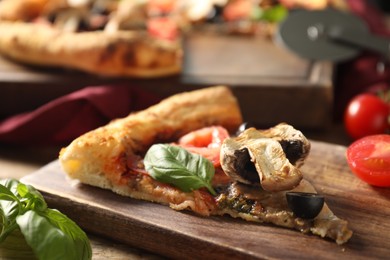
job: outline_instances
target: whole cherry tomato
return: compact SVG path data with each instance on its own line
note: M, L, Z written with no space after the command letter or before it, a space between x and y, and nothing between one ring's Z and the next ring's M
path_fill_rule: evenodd
M389 129L390 125L389 122L390 108L390 104L386 102L378 96L374 94L368 93L363 93L353 98L348 105L344 117L344 122L345 128L347 132L353 139L357 139L365 136L386 133Z
M350 145L347 150L347 160L352 172L362 180L374 186L390 187L390 135L383 134L381 135L371 135L357 140Z

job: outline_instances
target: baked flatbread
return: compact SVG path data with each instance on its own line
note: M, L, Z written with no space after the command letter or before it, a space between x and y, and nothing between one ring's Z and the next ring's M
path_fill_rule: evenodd
M334 239L339 244L346 243L353 233L348 228L348 223L334 215L326 204L315 218L305 219L297 216L288 206L285 193L293 191L316 193L315 188L305 179L299 169L310 150L310 143L301 132L286 124L281 124L266 130L249 128L236 136L235 132L242 121L239 104L228 88L222 86L218 86L175 95L148 109L131 114L85 134L76 139L67 147L61 150L59 160L67 176L83 183L111 190L121 195L167 205L176 210L188 210L205 217L212 215L228 215L249 221L270 223L279 226ZM212 188L199 187L187 189L173 183L158 180L152 173L156 168L170 175L169 169L151 164L151 156L158 161L165 156L157 154L150 155L152 150L162 146L176 151L174 147L179 147L191 154L199 154L213 162L215 173L209 181Z

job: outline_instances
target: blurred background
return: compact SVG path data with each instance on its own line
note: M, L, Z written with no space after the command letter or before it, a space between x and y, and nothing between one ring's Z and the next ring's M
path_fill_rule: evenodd
M9 57L9 52L3 49L0 54L0 157L6 159L31 161L33 156L41 165L57 158L59 149L81 134L137 110L143 109L174 93L217 85L228 85L239 100L245 121L252 122L260 128L268 128L280 122L287 122L302 130L310 139L348 146L356 137L346 131L344 114L350 101L359 94L385 92L389 90L390 74L387 58L372 51L363 49L354 57L340 61L312 60L301 57L275 40L279 24L297 9L313 12L328 8L356 16L366 24L372 34L387 39L389 35L389 21L390 3L383 0L325 0L309 1L299 0L263 1L235 0L236 1L213 1L213 15L190 22L190 29L182 30L180 40L183 52L180 72L159 77L147 78L117 75L113 77L74 69L30 64ZM252 7L250 19L240 6L247 1ZM7 22L4 15L6 5L0 5L0 25ZM265 12L276 6L283 6L277 11ZM159 36L164 28L157 29ZM257 12L256 20L252 15ZM225 3L222 8L219 2Z

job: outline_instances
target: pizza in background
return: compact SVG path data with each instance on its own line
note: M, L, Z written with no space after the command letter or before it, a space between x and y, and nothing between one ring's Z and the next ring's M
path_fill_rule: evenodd
M242 0L142 0L136 1L124 0L1 0L0 5L0 54L19 62L41 66L70 68L106 76L157 77L181 73L183 52L182 38L196 30L201 32L212 28L216 33L263 36L272 36L276 24L284 18L288 12L288 7L302 7L302 1L280 1L266 0L262 1ZM319 7L328 6L340 1L328 1L315 1Z

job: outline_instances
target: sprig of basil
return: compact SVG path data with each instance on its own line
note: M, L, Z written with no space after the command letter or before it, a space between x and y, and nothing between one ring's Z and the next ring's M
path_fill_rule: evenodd
M13 179L0 180L0 246L7 246L3 244L11 233L22 234L25 240L32 250L38 259L67 259L71 260L76 259L92 259L92 250L87 236L83 230L74 222L60 212L56 210L48 208L43 196L33 187L22 183ZM15 242L15 238L9 241Z
M191 153L181 147L165 144L155 144L148 150L145 156L144 161L145 168L150 175L155 179L161 182L171 184L186 192L198 189L202 187L206 187L212 195L217 195L211 184L215 171L213 164L207 159L200 155Z

